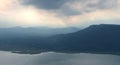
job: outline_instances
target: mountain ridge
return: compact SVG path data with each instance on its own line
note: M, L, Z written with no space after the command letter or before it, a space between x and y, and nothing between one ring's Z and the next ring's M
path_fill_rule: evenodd
M27 28L19 27L13 27L11 28L0 28L0 36L3 37L11 37L9 36L13 37L11 36L16 37L14 36L20 37L20 35L23 36L37 36L46 37L59 34L66 34L75 32L80 29L76 28L72 28L74 27L66 28L55 28L41 27L31 27Z
M101 24L103 25L94 25L90 26L87 28L81 30L77 32L66 34L62 34L49 37L45 38L42 38L38 36L29 37L25 38L5 39L0 39L0 50L15 51L22 51L18 53L39 53L49 51L61 52L68 53L68 52L73 53L86 52L93 53L91 52L103 53L101 52L110 53L119 53L120 47L120 25L113 25L103 24L105 25Z

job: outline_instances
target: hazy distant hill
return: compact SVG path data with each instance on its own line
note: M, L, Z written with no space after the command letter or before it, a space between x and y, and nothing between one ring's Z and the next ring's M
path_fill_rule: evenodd
M43 37L55 35L59 34L63 34L72 33L77 31L80 29L72 27L68 28L55 28L41 27L36 27L26 28L18 27L14 27L12 28L0 28L0 38L4 38L8 37L6 38L11 37L9 38L14 37L21 37L34 36L38 36Z
M49 37L45 38L42 38L38 36L28 37L15 38L5 39L0 39L0 48L1 50L18 51L22 51L24 53L37 53L45 51L49 51L64 52L72 52L70 53L75 52L108 52L113 53L111 52L117 53L115 52L120 52L120 25L112 25L102 24L100 25L93 25L89 27L84 29L77 32L66 34L62 34Z

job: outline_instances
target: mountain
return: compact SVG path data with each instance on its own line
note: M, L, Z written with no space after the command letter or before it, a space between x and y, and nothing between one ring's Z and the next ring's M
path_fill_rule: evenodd
M28 37L35 36L46 37L59 34L63 34L72 33L77 31L80 29L72 27L68 28L55 28L41 27L32 27L28 28L18 27L14 27L12 28L0 28L0 38L6 38L10 37L8 38L15 37Z
M102 25L93 25L87 28L77 32L65 35L61 35L55 36L52 38L51 39L52 44L56 47L54 48L55 50L57 46L58 49L62 50L63 49L68 51L69 52L120 52L120 25L101 24Z
M95 25L89 26L89 27L84 29L77 32L65 34L61 34L48 37L43 38L43 37L36 36L28 37L12 38L4 39L0 39L0 50L12 51L16 52L14 51L19 51L19 53L37 53L49 51L61 52L72 53L86 52L93 53L93 52L96 53L119 53L120 51L120 25L104 24L100 24L102 25Z

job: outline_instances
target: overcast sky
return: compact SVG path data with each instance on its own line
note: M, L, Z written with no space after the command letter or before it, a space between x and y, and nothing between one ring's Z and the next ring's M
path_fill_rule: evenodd
M82 27L94 24L120 24L120 0L0 0L0 27L9 27L20 26L24 27L39 26L56 27L68 27L73 26L78 27Z

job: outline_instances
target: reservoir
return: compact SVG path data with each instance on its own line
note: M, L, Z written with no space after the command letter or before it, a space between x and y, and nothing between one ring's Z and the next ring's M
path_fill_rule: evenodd
M8 52L0 51L0 65L120 65L120 56L116 55L102 54L96 54L82 53L70 54L64 53L48 52L43 53L39 54L32 55L28 54L19 54Z

